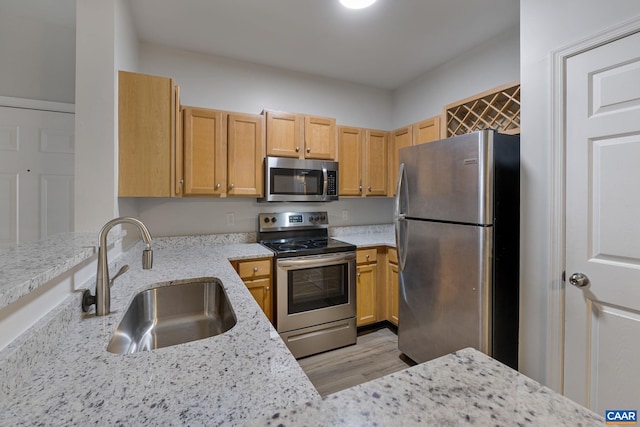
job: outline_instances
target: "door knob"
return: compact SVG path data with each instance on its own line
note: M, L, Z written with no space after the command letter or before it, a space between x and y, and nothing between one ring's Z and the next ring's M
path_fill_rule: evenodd
M587 286L589 283L589 279L585 274L581 273L575 273L571 275L569 279L569 283L577 287L581 288Z

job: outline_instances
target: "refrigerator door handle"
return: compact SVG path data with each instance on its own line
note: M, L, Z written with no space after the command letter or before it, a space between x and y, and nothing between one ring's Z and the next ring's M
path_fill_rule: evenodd
M405 164L401 162L399 169L396 190L396 194L394 202L394 214L395 236L398 259L398 265L399 271L403 271L406 259L407 236L406 235L406 198L407 194L406 189L406 179Z

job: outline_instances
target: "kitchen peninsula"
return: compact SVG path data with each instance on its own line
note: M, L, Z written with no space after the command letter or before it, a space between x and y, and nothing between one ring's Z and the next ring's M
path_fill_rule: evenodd
M228 236L206 237L160 238L153 241L155 259L152 271L140 269L140 242L113 262L112 269L126 263L131 266L129 272L117 279L112 289L112 314L104 317L81 314L80 292L76 292L0 353L0 379L2 383L0 415L3 425L79 425L94 424L169 425L365 425L470 424L485 425L489 422L504 425L526 424L539 425L602 425L604 420L599 416L474 350L467 349L343 391L322 399L262 312L228 261L271 256L271 252L247 238ZM229 331L214 337L153 351L122 355L107 353L106 347L113 331L134 294L144 289L196 277L215 277L221 280L237 318L237 324ZM367 237L353 233L352 240L364 239L376 244L389 240L387 229ZM340 238L349 242L349 233L341 233ZM91 281L83 287L94 287Z

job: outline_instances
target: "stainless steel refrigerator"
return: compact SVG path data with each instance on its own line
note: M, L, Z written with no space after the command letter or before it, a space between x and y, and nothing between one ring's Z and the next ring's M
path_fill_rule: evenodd
M468 347L473 347L516 369L518 357L519 251L519 177L520 161L519 136L503 135L490 129L401 149L395 209L396 242L399 260L399 311L398 346L404 354L419 363Z

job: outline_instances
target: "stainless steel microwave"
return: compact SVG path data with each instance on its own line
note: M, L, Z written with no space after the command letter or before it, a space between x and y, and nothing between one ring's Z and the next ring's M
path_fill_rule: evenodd
M258 201L319 202L338 200L338 162L321 160L309 160L267 156L264 163L265 181L264 197L258 199Z

